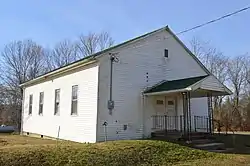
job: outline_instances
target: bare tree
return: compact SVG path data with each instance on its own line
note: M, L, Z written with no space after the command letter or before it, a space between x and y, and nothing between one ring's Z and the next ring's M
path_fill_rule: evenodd
M227 70L227 66L229 59L228 57L224 56L222 52L215 48L209 45L209 42L205 42L197 38L193 38L190 43L191 47L191 49L193 52L200 60L206 67L211 73L219 79L221 83L225 83L227 79L228 75ZM221 103L223 99L219 99Z
M190 41L191 49L193 52L200 60L213 75L219 79L221 83L226 83L228 76L227 69L227 65L229 60L228 57L224 56L223 53L216 48L211 46L209 42L205 42L195 37ZM217 97L213 97L213 106L214 116L215 120L219 126L223 125L221 121L221 119L225 118L225 113L224 113L222 108L223 100L224 96L215 96Z
M245 55L239 55L241 56L236 56L229 61L227 70L228 74L229 75L228 80L233 89L234 93L235 106L238 107L239 105L239 101L241 92L242 92L244 87L247 80L247 66L246 61L247 63L248 57Z
M99 43L98 41L99 45L99 49L102 50L103 50L110 47L114 44L114 41L109 34L110 33L104 32L103 32L99 34Z
M8 99L8 105L13 108L17 108L17 118L16 120L18 124L18 127L20 130L21 114L22 89L18 86L28 80L32 79L45 72L44 65L45 65L44 60L44 51L42 47L34 42L30 40L23 41L16 41L6 45L2 53L0 67L1 65L1 78L3 83L6 88L4 89L8 92L8 96L5 97Z
M197 37L193 37L190 42L191 51L195 54L194 55L198 57L200 61L201 60L204 64L205 60L204 58L205 50L205 49L208 43L203 41L199 38Z
M52 51L47 54L47 58L46 59L49 70L52 70L66 65L75 61L79 58L77 54L77 45L74 43L68 40L64 40L64 41L58 43Z
M241 95L244 93L244 88L246 84L247 80L247 68L248 64L246 62L248 61L249 57L246 56L248 55L238 55L240 56L236 56L231 59L230 60L228 64L228 76L229 74L228 80L229 84L232 88L234 93L233 98L233 107L232 116L234 128L236 129L241 128L239 129L243 130L243 107L240 103L240 101L242 97Z
M88 56L97 52L105 49L113 45L114 43L114 41L110 35L106 32L101 32L103 33L90 33L87 35L80 35L79 38L78 46L80 57L84 57Z
M73 62L79 59L93 54L97 52L105 49L113 45L114 41L111 37L107 32L103 32L101 33L90 33L87 35L80 35L79 38L76 42L72 42L68 40L65 40L56 44L53 50L48 51L46 60L48 69L51 70L64 66Z

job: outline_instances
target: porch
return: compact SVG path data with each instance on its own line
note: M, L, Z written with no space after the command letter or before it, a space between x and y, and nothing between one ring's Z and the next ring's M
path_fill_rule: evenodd
M170 133L177 132L187 138L190 138L191 133L207 133L211 134L213 131L213 124L212 97L231 94L231 91L222 84L213 76L208 75L206 76L195 77L189 78L169 81L165 81L148 89L144 93L144 102L143 106L144 108L145 132L149 134L157 132L161 132Z

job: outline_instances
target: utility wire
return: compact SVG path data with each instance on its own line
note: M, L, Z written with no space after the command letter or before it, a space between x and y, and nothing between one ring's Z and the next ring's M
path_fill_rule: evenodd
M191 31L195 29L200 28L207 25L221 20L226 18L237 14L247 10L250 9L250 6L243 8L234 12L228 14L212 20L196 26L189 29L184 30L175 34L176 36L187 32Z
M193 30L200 28L209 24L214 23L216 22L232 16L238 14L242 12L250 9L250 6L246 6L248 7L245 7L236 11L230 13L217 18L201 24L185 30L181 31L177 33L174 33L175 36L177 36ZM174 36L170 35L165 38L163 39L168 39L173 37Z

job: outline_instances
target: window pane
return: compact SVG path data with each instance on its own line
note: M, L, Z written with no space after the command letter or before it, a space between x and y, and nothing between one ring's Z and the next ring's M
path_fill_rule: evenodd
M58 102L60 101L60 89L56 89L58 90L55 90L55 101Z
M40 104L39 107L39 115L43 114L43 104Z
M77 96L78 86L76 85L72 87L72 99L77 99Z
M60 100L60 89L56 89L55 92L55 104L54 113L55 115L59 114Z
M168 101L168 105L174 105L174 101Z
M164 103L164 101L162 100L156 100L156 104L159 105L163 105Z
M33 101L33 95L30 95L29 98L29 104L32 105Z
M29 115L33 114L32 113L32 105L30 105L29 108Z
M30 95L29 98L29 115L32 114L32 107L33 99L33 95Z
M44 100L44 92L40 92L39 103L42 104L43 104Z
M76 86L72 86L72 97L71 112L71 116L73 114L77 114L77 104L78 100L77 102L78 98L78 85L74 85Z
M59 113L59 103L55 103L55 113L53 114L58 115Z
M71 114L77 114L77 99L76 101L72 101L72 107Z

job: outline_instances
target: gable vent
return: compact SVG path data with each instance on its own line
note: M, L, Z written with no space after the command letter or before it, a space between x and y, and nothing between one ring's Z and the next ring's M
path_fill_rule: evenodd
M165 49L164 52L164 57L167 58L169 57L168 53L168 49Z

